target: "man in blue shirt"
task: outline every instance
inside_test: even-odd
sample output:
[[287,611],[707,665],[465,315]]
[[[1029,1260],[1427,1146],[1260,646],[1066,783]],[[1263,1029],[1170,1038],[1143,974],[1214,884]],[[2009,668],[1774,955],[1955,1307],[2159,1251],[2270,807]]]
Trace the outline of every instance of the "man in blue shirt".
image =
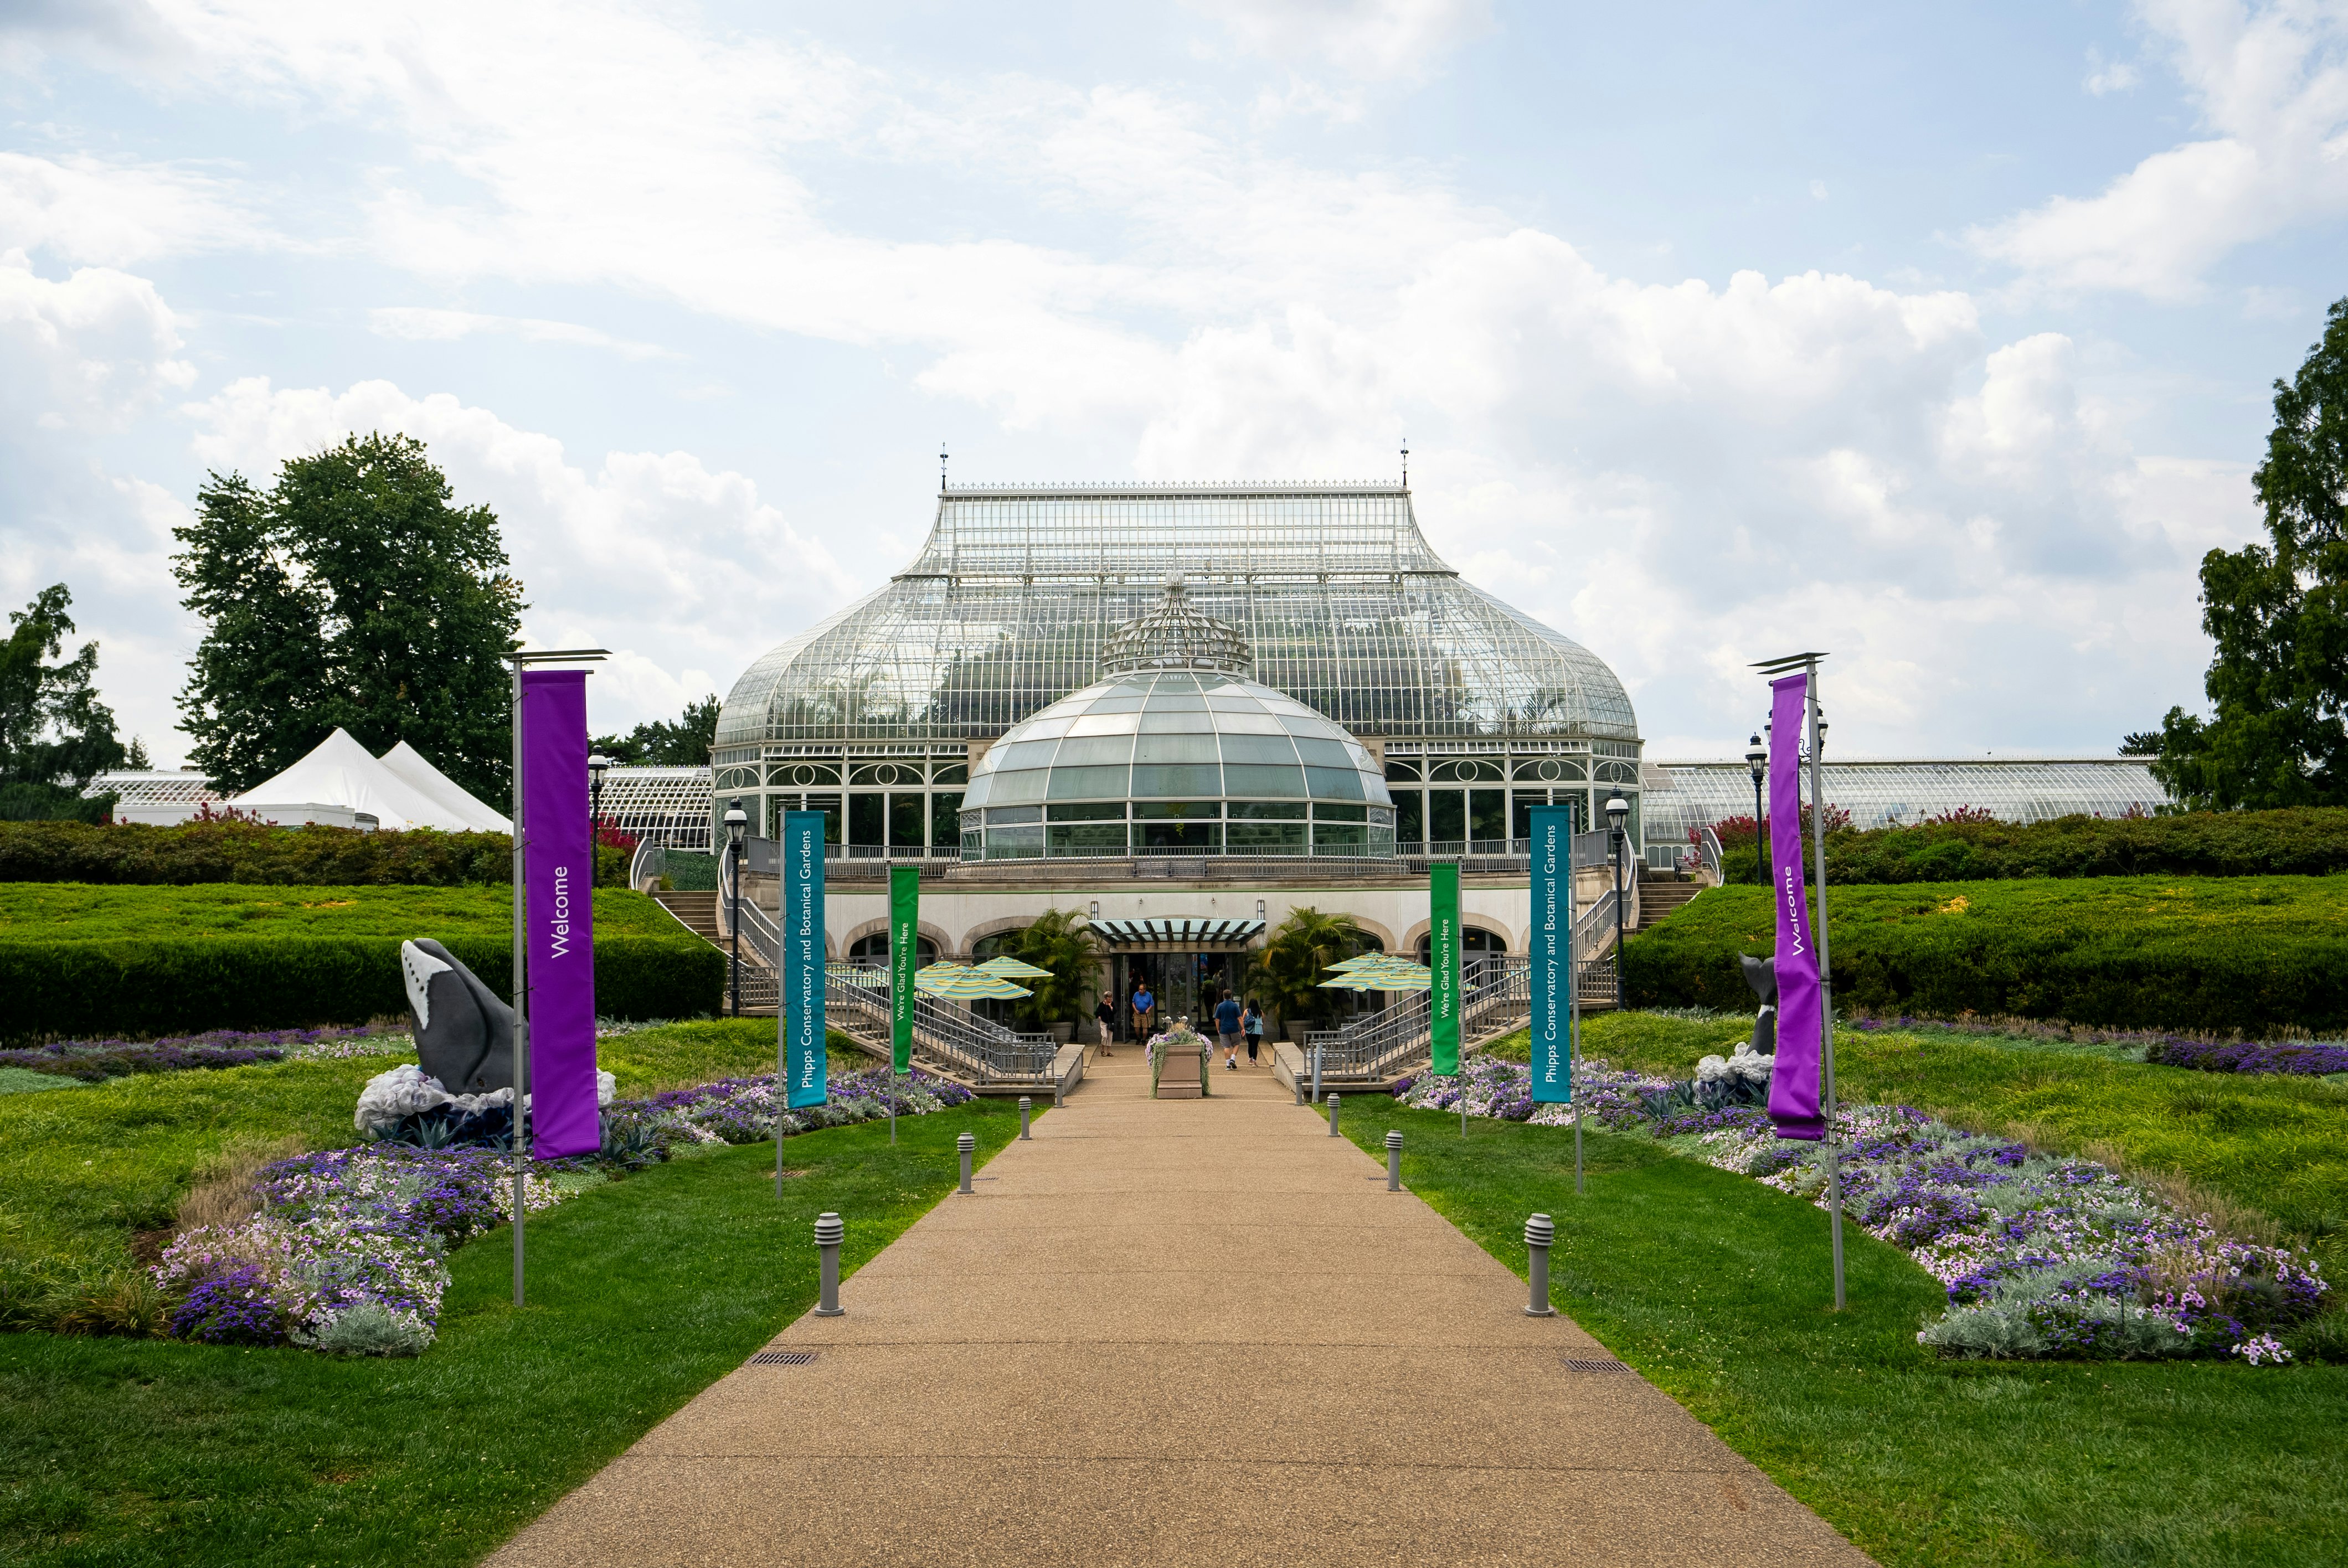
[[1242,1009],[1227,988],[1220,992],[1220,999],[1215,1010],[1215,1018],[1221,1043],[1227,1053],[1226,1069],[1236,1071],[1236,1059],[1242,1039],[1241,1029]]
[[1144,981],[1137,980],[1131,1000],[1131,1008],[1135,1020],[1136,1040],[1146,1043],[1149,1037],[1149,1015],[1155,1006],[1155,999]]

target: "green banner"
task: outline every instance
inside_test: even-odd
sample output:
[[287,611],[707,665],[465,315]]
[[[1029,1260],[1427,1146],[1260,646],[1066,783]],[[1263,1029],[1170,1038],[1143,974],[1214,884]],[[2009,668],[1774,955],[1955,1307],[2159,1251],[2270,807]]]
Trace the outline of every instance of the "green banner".
[[1437,1075],[1455,1076],[1459,1071],[1462,978],[1459,871],[1457,862],[1444,862],[1430,866],[1430,963],[1433,971],[1429,997],[1432,1017],[1432,1072]]
[[917,994],[919,903],[919,868],[911,865],[891,867],[890,907],[890,952],[892,1005],[893,1071],[900,1074],[910,1070]]

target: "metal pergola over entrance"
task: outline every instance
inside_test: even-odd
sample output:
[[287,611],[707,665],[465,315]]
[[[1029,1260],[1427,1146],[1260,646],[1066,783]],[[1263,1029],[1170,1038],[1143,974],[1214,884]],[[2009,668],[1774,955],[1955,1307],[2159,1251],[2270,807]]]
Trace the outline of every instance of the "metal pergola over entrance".
[[1145,981],[1157,1001],[1151,1023],[1158,1030],[1186,1016],[1203,1030],[1211,1032],[1210,1012],[1222,987],[1235,984],[1242,965],[1238,958],[1265,929],[1262,918],[1204,919],[1093,919],[1089,927],[1108,951],[1119,1038],[1128,1038],[1136,1025],[1130,1004],[1136,980]]

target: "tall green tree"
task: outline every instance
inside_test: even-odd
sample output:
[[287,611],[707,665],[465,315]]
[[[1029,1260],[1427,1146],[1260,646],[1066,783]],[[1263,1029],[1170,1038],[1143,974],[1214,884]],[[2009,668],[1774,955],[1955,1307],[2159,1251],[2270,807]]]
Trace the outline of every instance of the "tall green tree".
[[2207,722],[2173,707],[2164,721],[2153,771],[2174,801],[2191,809],[2234,809],[2348,804],[2348,298],[2331,306],[2324,333],[2291,381],[2275,383],[2275,421],[2265,460],[2253,476],[2270,540],[2235,551],[2211,550],[2201,563],[2203,626],[2218,646],[2204,684],[2213,714]]
[[12,633],[0,646],[0,784],[82,788],[96,773],[121,764],[127,752],[118,738],[114,715],[94,690],[99,645],[86,642],[73,657],[56,662],[76,628],[69,613],[71,591],[61,582],[41,590],[25,610],[10,612]]
[[179,702],[194,760],[229,790],[247,788],[297,761],[339,725],[378,754],[404,739],[468,790],[490,800],[504,794],[510,756],[510,672],[501,656],[517,645],[522,588],[510,573],[495,516],[485,507],[456,507],[451,488],[419,441],[376,433],[283,465],[275,485],[263,494],[240,475],[214,476],[200,493],[195,521],[175,532],[183,548],[173,563],[189,607],[208,623]]
[[639,723],[629,734],[610,734],[594,738],[593,749],[618,764],[671,766],[709,765],[722,701],[713,692],[701,701],[687,704],[679,721]]

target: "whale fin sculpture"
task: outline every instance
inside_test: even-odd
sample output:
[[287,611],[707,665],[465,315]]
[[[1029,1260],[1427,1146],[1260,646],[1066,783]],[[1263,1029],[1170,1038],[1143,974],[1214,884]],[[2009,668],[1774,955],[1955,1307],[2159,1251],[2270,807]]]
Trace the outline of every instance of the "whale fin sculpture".
[[513,1072],[513,1012],[441,943],[427,938],[402,942],[402,970],[414,1022],[411,1030],[424,1073],[454,1095],[479,1094],[511,1087]]
[[1751,1050],[1756,1054],[1775,1055],[1777,983],[1772,960],[1739,954],[1739,960],[1744,977],[1762,1003],[1751,1038]]

